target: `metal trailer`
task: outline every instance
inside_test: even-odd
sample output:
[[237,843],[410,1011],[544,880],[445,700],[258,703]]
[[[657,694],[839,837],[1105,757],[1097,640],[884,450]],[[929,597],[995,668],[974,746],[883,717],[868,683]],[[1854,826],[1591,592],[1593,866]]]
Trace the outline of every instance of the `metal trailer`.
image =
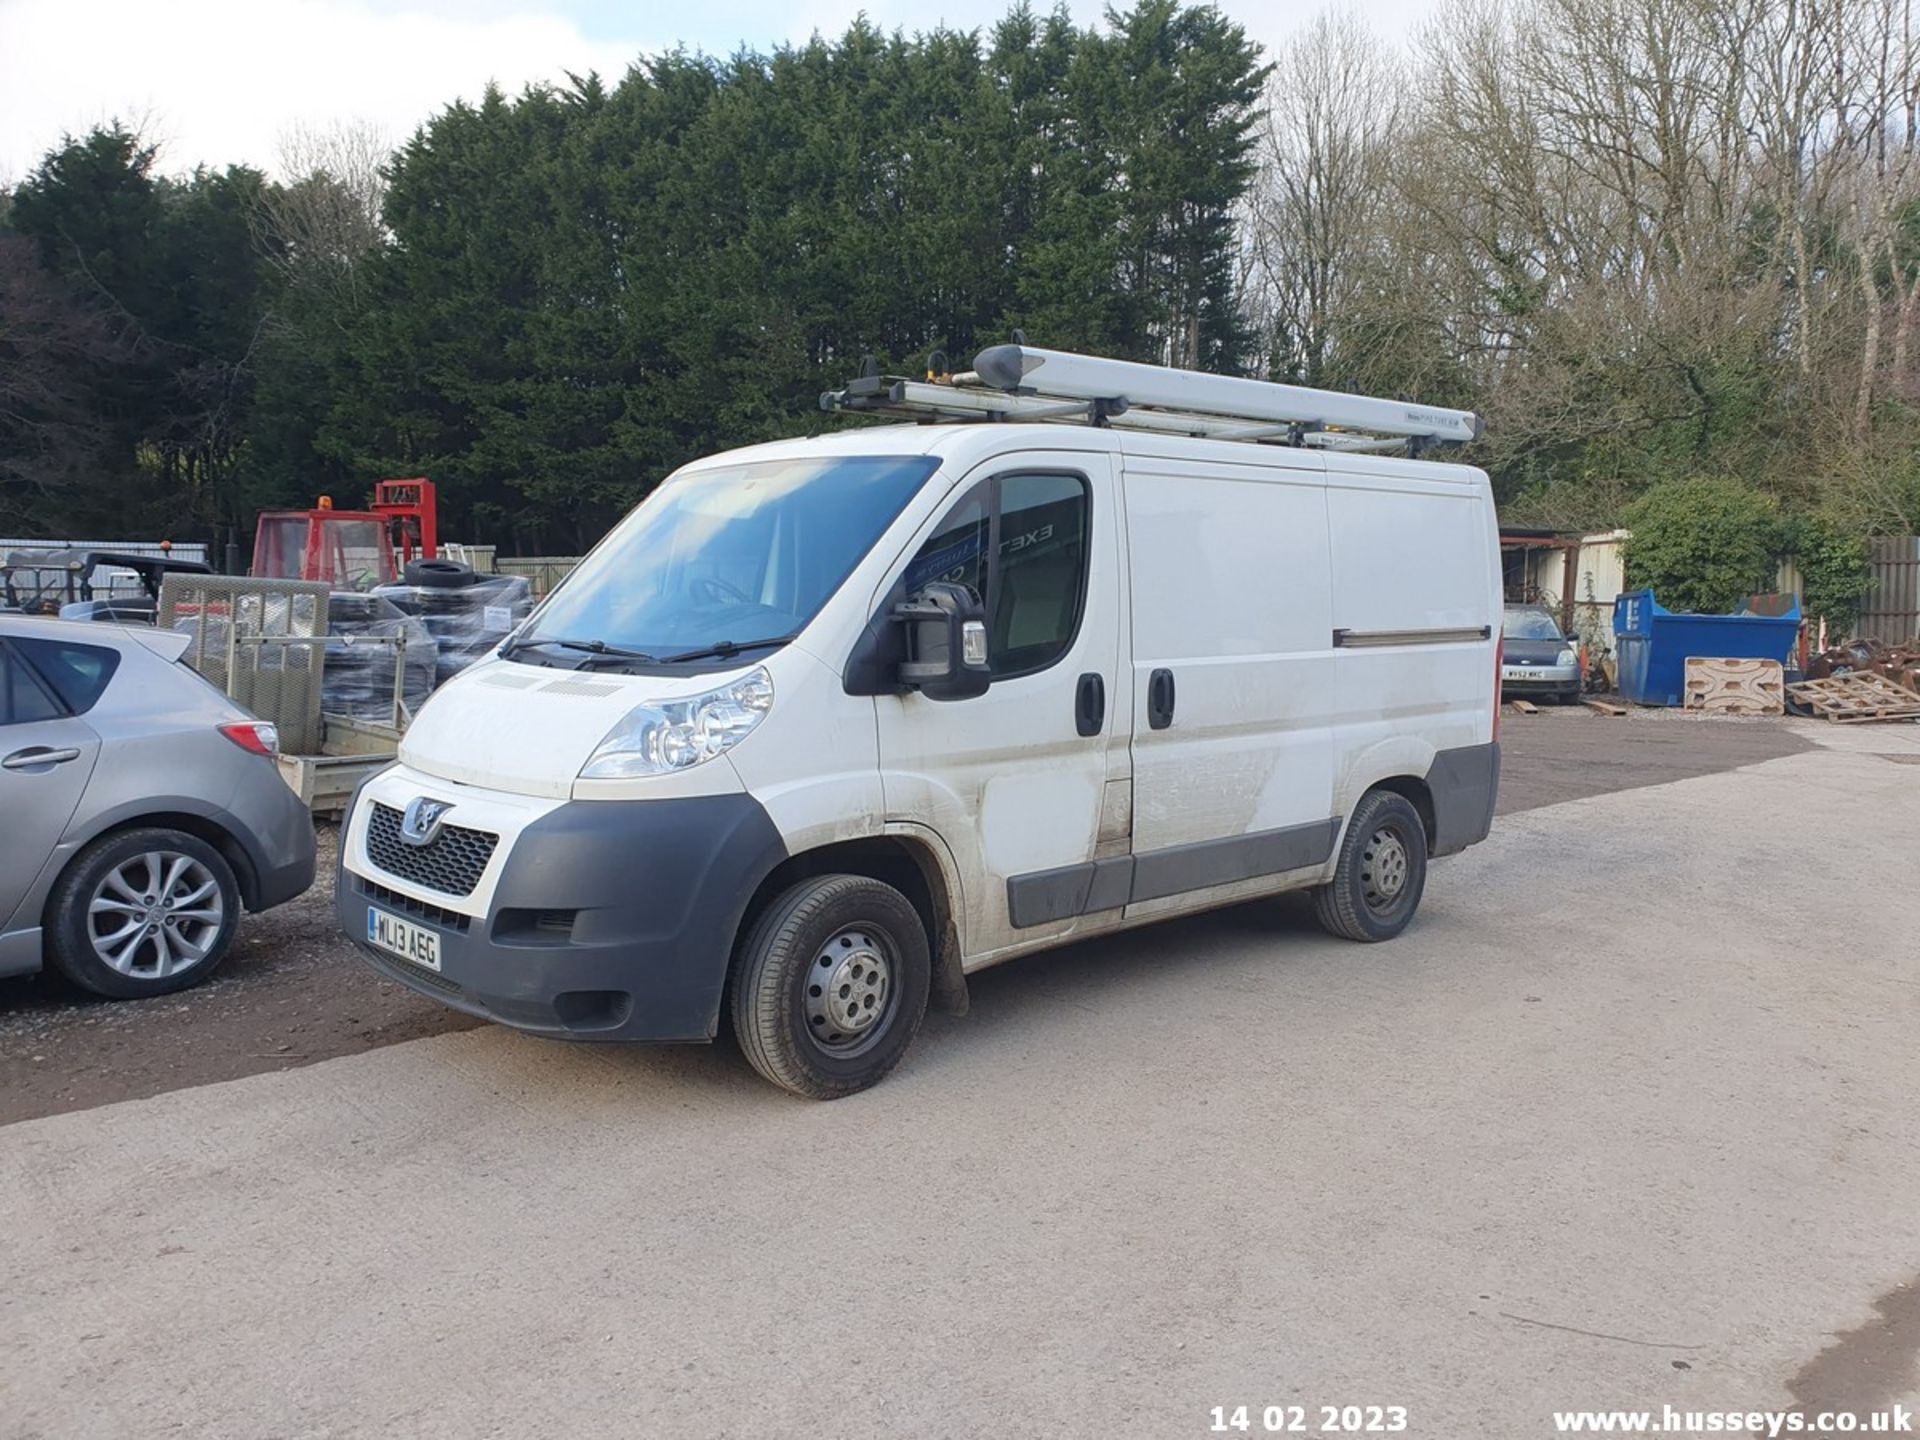
[[403,636],[350,637],[343,643],[395,649],[392,710],[384,722],[324,714],[322,681],[327,645],[341,640],[328,634],[329,585],[320,581],[177,575],[168,577],[161,590],[160,623],[164,628],[191,628],[194,641],[182,659],[237,702],[278,727],[281,736],[280,771],[289,786],[316,815],[339,815],[361,780],[392,763],[410,716],[404,701]]

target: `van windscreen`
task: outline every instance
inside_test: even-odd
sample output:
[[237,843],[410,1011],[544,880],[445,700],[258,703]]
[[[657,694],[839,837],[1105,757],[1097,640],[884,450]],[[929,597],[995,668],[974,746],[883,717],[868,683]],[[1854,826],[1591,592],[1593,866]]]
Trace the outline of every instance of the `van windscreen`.
[[939,464],[927,456],[842,456],[752,463],[673,476],[624,519],[566,580],[513,645],[516,652],[544,641],[594,645],[662,660],[716,646],[745,645],[795,634],[806,626]]

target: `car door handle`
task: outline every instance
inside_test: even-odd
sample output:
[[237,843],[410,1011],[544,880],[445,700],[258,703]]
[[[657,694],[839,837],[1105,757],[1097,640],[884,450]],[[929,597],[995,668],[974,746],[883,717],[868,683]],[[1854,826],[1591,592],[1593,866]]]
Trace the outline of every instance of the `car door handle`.
[[54,749],[47,747],[28,747],[12,753],[0,760],[0,768],[12,770],[26,770],[66,763],[80,758],[82,751],[77,748]]
[[1090,672],[1079,676],[1076,692],[1075,711],[1077,733],[1083,737],[1091,737],[1099,734],[1104,726],[1105,698],[1104,678],[1099,674]]
[[1147,699],[1148,721],[1150,728],[1156,730],[1168,728],[1173,720],[1175,705],[1175,685],[1173,673],[1167,669],[1155,669],[1150,676]]

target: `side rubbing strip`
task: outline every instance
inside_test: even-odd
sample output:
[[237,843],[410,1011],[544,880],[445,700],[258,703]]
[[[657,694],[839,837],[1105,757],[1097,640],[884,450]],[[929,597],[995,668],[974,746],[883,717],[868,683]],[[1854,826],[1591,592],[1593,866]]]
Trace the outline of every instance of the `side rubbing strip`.
[[1074,917],[1084,913],[1095,867],[1090,862],[1007,878],[1007,897],[1011,923],[1018,929]]
[[1136,856],[1124,856],[1011,877],[1007,881],[1009,916],[1017,929],[1115,909],[1127,904],[1322,864],[1331,854],[1341,824],[1338,818],[1319,822],[1163,849]]
[[1138,902],[1321,864],[1331,855],[1340,824],[1338,818],[1302,825],[1168,848],[1137,856],[1131,901]]
[[1335,648],[1362,648],[1484,641],[1492,637],[1491,626],[1476,627],[1368,631],[1334,629],[1331,642]]

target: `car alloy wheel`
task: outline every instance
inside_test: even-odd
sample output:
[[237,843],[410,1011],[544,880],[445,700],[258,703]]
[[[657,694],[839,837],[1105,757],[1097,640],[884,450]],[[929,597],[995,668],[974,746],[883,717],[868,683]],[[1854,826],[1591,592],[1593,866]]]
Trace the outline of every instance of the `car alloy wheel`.
[[109,870],[94,889],[87,906],[87,936],[94,954],[112,970],[136,980],[162,980],[205,963],[218,942],[226,916],[220,884],[208,868],[194,856],[163,850],[137,854]]

